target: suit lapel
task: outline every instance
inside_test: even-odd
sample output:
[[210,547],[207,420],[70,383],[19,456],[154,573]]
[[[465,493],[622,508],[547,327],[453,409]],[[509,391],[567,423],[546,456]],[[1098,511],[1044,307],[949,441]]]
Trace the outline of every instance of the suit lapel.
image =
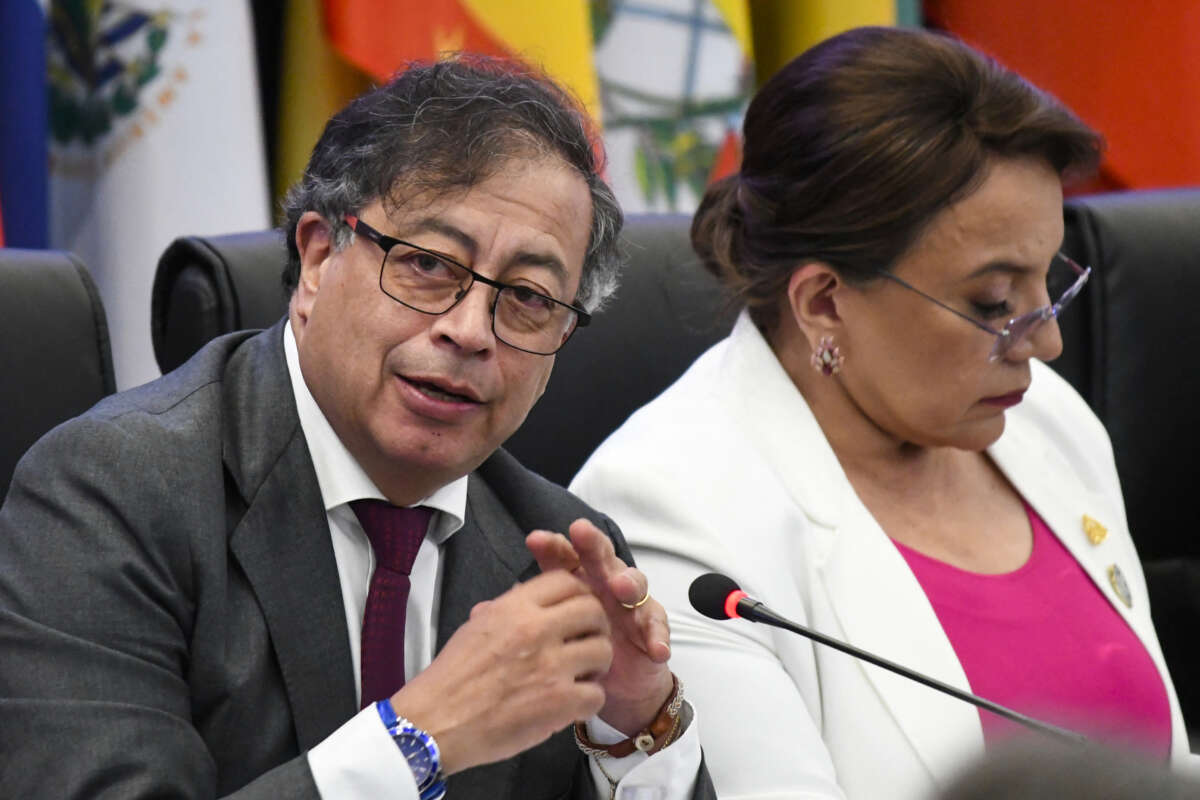
[[[1084,570],[1103,596],[1140,637],[1146,638],[1136,608],[1147,605],[1148,599],[1138,583],[1130,582],[1131,605],[1127,606],[1119,597],[1108,575],[1109,567],[1115,565],[1123,575],[1134,576],[1141,569],[1119,543],[1128,541],[1127,532],[1123,531],[1123,514],[1106,498],[1090,490],[1080,482],[1075,469],[1051,449],[1041,446],[1028,430],[1013,426],[1013,430],[988,450],[993,460],[1025,500],[1041,517]],[[1104,541],[1092,545],[1082,524],[1085,515],[1097,521],[1110,531]]]
[[437,636],[437,652],[441,650],[449,638],[468,618],[472,607],[479,602],[494,598],[537,572],[535,562],[524,545],[525,533],[506,511],[488,485],[473,473],[469,478],[466,519],[462,528],[447,541],[443,556],[443,572]]
[[356,712],[353,676],[343,605],[329,530],[309,452],[300,428],[282,349],[281,323],[240,349],[228,365],[225,383],[225,459],[230,478],[245,505],[245,512],[231,529],[230,548],[246,575],[264,614],[291,708],[300,750],[316,745]]
[[[1188,758],[1187,736],[1175,692],[1149,610],[1149,598],[1139,559],[1130,536],[1120,498],[1093,491],[1079,478],[1079,465],[1071,463],[1055,449],[1045,446],[1043,436],[1018,423],[988,451],[994,461],[1027,502],[1041,517],[1111,606],[1129,626],[1145,648],[1163,680],[1171,708],[1173,756]],[[1088,536],[1084,522],[1084,515],[1107,529],[1102,540],[1094,542]],[[1117,584],[1124,586],[1125,600],[1121,596]]]
[[[833,543],[822,573],[834,613],[849,642],[958,688],[971,691],[966,675],[925,593],[899,551],[857,499],[832,535]],[[938,785],[946,785],[965,762],[983,753],[982,727],[976,707],[879,668],[860,663],[860,667]]]
[[[524,546],[524,534],[487,485],[476,473],[469,478],[466,519],[462,528],[446,542],[443,557],[443,572],[437,634],[437,651],[440,652],[454,632],[467,621],[472,607],[479,602],[494,598],[536,573],[536,564]],[[452,776],[449,782],[449,795],[454,797],[505,800],[516,785],[521,761],[520,757],[478,767]]]
[[[969,690],[967,678],[927,598],[899,551],[859,500],[810,409],[762,337],[743,314],[736,326],[725,372],[731,375],[723,401],[731,406],[731,414],[766,459],[808,522],[806,550],[820,584],[804,590],[828,595],[828,605],[842,630],[821,631],[959,688]],[[983,750],[982,727],[975,707],[880,668],[860,663],[862,672],[936,781],[945,785],[964,761]]]

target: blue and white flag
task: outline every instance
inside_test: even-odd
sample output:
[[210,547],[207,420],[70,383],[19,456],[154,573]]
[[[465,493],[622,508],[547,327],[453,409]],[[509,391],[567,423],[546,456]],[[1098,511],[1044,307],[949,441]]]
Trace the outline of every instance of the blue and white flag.
[[47,244],[47,180],[45,11],[36,0],[3,0],[0,4],[0,246],[31,248],[44,248]]

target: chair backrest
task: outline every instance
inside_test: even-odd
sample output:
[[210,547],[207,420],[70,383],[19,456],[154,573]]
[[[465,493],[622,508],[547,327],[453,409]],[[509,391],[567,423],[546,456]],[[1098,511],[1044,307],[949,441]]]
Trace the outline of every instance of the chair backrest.
[[70,253],[0,248],[0,376],[0,500],[4,499],[16,464],[29,446],[54,426],[82,412],[113,391],[115,384],[108,329],[101,299],[84,265]]
[[701,267],[689,244],[690,217],[681,215],[648,215],[629,218],[622,237],[627,263],[616,297],[567,343],[558,356],[546,393],[514,436],[504,445],[526,465],[559,484],[567,484],[593,450],[633,412],[674,382],[703,351],[729,333],[737,311],[729,305],[716,279]]
[[[1192,288],[1200,288],[1200,189],[1082,197],[1067,202],[1065,252],[1096,270],[1088,287],[1061,321],[1065,354],[1051,365],[1077,388],[1107,425],[1113,440],[1132,525],[1144,556],[1178,554],[1182,543],[1171,528],[1177,513],[1165,498],[1177,498],[1188,486],[1191,471],[1181,467],[1187,443],[1198,443],[1200,416],[1190,412],[1200,398],[1200,372],[1194,369],[1200,330],[1187,318]],[[618,296],[561,350],[547,392],[507,446],[527,465],[560,483],[568,481],[590,452],[631,413],[671,383],[702,350],[726,334],[734,317],[714,279],[697,264],[688,239],[689,218],[681,214],[630,216],[623,236],[628,263]],[[190,237],[173,242],[160,261],[154,287],[153,331],[156,356],[164,372],[178,365],[211,337],[243,327],[265,327],[278,319],[286,307],[279,276],[286,251],[275,231],[219,237]],[[1183,545],[1188,554],[1200,553],[1200,538]]]
[[160,257],[152,289],[151,328],[152,341],[158,366],[165,374],[180,365],[212,338],[237,330],[268,327],[280,318],[286,309],[287,300],[282,283],[282,271],[287,255],[283,237],[277,230],[205,237],[193,236],[177,238]]
[[1079,345],[1077,386],[1106,426],[1112,440],[1131,527],[1143,560],[1183,556],[1200,558],[1200,539],[1184,531],[1191,528],[1181,500],[1195,489],[1196,469],[1191,458],[1200,444],[1200,333],[1190,305],[1200,294],[1200,189],[1132,192],[1071,199],[1066,208],[1069,253],[1093,265],[1094,277],[1077,302],[1081,307],[1063,316],[1086,330],[1085,342]]
[[1067,241],[1063,247],[1097,271],[1073,314],[1087,335],[1079,361],[1078,387],[1106,426],[1112,441],[1130,526],[1143,563],[1155,625],[1189,727],[1192,750],[1200,749],[1200,685],[1189,678],[1200,671],[1200,643],[1195,635],[1200,622],[1200,538],[1195,536],[1190,504],[1183,501],[1195,489],[1197,472],[1193,458],[1200,441],[1200,332],[1190,308],[1200,292],[1200,188],[1089,196],[1072,200],[1066,205]]

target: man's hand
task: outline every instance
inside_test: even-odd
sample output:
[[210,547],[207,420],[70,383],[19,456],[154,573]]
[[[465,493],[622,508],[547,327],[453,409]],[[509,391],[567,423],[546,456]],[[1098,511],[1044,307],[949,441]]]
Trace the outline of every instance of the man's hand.
[[[545,574],[567,571],[585,581],[602,606],[611,630],[612,665],[600,681],[606,699],[599,715],[611,726],[631,736],[648,726],[672,692],[673,683],[667,663],[670,655],[669,634],[666,612],[649,594],[646,576],[635,568],[628,566],[616,556],[611,540],[591,522],[580,518],[569,527],[570,538],[546,531],[533,531],[525,542]],[[644,603],[633,609],[627,608],[644,599]]]
[[456,631],[436,659],[391,698],[395,711],[432,735],[439,745],[444,773],[449,775],[470,767],[508,758],[538,744],[563,727],[598,713],[606,699],[599,679],[608,671],[613,656],[608,614],[587,583],[569,572],[556,570],[519,584],[498,598],[475,605],[467,622]]

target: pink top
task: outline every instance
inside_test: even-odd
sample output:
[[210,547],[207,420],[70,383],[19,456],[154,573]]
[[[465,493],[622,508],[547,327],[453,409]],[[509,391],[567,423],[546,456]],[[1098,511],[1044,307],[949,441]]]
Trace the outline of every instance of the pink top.
[[[967,572],[896,543],[929,599],[959,659],[974,693],[1020,712],[1117,746],[1131,747],[1166,760],[1171,742],[1170,710],[1165,687],[1150,656],[1130,628],[1035,511],[1026,505],[1034,537],[1031,558],[1014,572],[992,575]],[[985,743],[991,746],[1026,729],[980,708]]]

